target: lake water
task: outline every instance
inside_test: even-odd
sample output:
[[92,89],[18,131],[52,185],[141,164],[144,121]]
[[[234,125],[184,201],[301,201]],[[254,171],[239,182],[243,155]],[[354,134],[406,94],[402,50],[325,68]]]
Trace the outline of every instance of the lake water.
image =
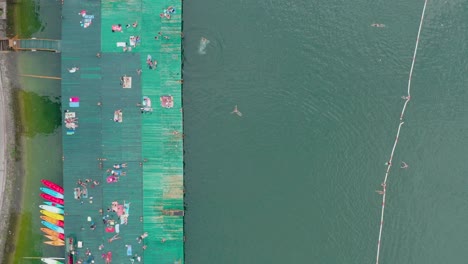
[[[399,123],[399,117],[407,87],[408,76],[424,1],[303,1],[205,1],[200,2],[184,1],[185,40],[184,95],[187,205],[186,228],[186,260],[191,263],[375,263],[382,197],[375,192],[382,182]],[[465,21],[468,11],[463,1],[429,1],[413,76],[412,93],[387,186],[387,202],[380,263],[456,263],[466,259],[468,204],[468,164],[465,160],[468,147],[467,95],[466,25]],[[201,36],[209,39],[205,54],[197,53]],[[408,163],[409,169],[399,169],[400,160]],[[243,117],[231,113],[235,104]],[[371,27],[372,23],[385,24],[382,28]]]
[[[187,263],[279,263],[375,263],[382,197],[375,192],[382,182],[398,125],[400,112],[404,102],[400,97],[406,93],[409,70],[424,1],[368,1],[318,0],[238,2],[205,0],[201,2],[184,1],[184,85],[186,196],[186,255]],[[468,147],[467,64],[464,54],[467,48],[466,21],[468,10],[462,0],[429,1],[413,76],[412,98],[407,110],[387,188],[387,202],[380,263],[458,263],[467,259],[468,205],[468,164],[465,159]],[[60,176],[61,162],[49,163],[60,158],[59,148],[53,150],[45,162],[42,148],[56,144],[61,134],[47,126],[48,132],[28,136],[32,149],[26,157],[35,166],[50,164],[36,173]],[[50,99],[48,111],[54,114],[53,104],[57,91],[54,85],[24,81],[29,86],[25,90]],[[44,1],[41,18],[49,21],[38,35],[49,33],[53,37],[54,19]],[[39,222],[34,215],[34,223],[20,227],[24,234],[19,241],[30,235],[27,230],[36,230]],[[51,75],[50,68],[25,68],[23,73]],[[40,61],[56,61],[56,57],[42,58],[37,56],[24,58],[31,65]],[[38,213],[33,205],[22,209],[24,215]],[[204,53],[199,51],[202,36],[209,40]],[[37,244],[24,254],[41,252],[42,248]],[[22,259],[18,253],[15,263],[37,263]],[[400,161],[408,163],[409,169],[398,169]],[[236,104],[242,115],[230,114]],[[382,28],[370,27],[372,23],[385,24]],[[59,65],[52,63],[51,68],[58,72]]]

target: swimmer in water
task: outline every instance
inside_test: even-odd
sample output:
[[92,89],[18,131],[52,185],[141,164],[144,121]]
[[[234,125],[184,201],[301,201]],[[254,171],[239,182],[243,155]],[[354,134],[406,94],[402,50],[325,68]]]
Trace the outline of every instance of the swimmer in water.
[[198,52],[199,54],[204,55],[206,54],[206,49],[207,45],[211,42],[207,39],[208,38],[202,37],[200,41]]
[[399,168],[404,169],[405,169],[409,167],[408,164],[403,161],[401,163],[401,167]]
[[235,114],[234,113],[238,115],[238,116],[242,116],[242,114],[238,109],[237,105],[235,105],[234,109],[231,113],[231,114]]

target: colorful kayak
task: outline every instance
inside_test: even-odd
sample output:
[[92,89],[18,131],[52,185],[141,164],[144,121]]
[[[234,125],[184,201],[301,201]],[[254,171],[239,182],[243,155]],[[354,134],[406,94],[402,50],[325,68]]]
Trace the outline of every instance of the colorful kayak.
[[45,221],[41,221],[42,224],[48,228],[59,233],[64,233],[64,229],[63,228],[58,226]]
[[53,206],[45,205],[40,205],[39,207],[44,210],[54,213],[60,214],[64,214],[64,210],[62,208],[58,208]]
[[64,220],[64,216],[59,214],[54,213],[43,210],[40,210],[40,214],[41,213],[46,216],[48,216],[57,220],[62,220],[62,221]]
[[41,193],[40,195],[43,199],[56,203],[63,205],[64,204],[64,200],[62,199],[57,198],[45,193]]
[[58,237],[59,239],[64,240],[65,238],[64,234],[61,234],[52,230],[48,228],[40,228],[41,231],[50,236]]
[[64,206],[53,202],[49,202],[47,201],[43,203],[46,205],[52,206],[60,208],[64,208]]
[[[65,244],[63,242],[57,241],[46,241],[43,243],[53,246],[64,246]],[[59,263],[61,263],[60,261]]]
[[62,199],[64,198],[64,195],[58,192],[46,187],[40,187],[40,190],[45,193],[57,198]]
[[53,190],[62,194],[64,193],[64,189],[59,185],[53,182],[48,180],[42,179],[41,181],[43,184],[44,185],[49,188]]
[[45,221],[58,226],[60,227],[64,227],[64,222],[60,220],[58,220],[48,216],[45,216],[41,215],[40,218]]
[[41,258],[41,260],[43,263],[50,264],[62,264],[64,263],[57,260],[50,258]]
[[46,238],[52,241],[56,241],[55,240],[60,242],[64,242],[64,241],[57,237],[48,235],[44,235]]

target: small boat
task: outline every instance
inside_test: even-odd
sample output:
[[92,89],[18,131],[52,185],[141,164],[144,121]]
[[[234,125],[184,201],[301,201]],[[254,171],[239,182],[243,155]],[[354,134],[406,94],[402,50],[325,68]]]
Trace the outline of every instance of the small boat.
[[54,213],[60,214],[64,214],[64,210],[62,208],[58,208],[53,206],[45,205],[40,205],[39,208],[40,208],[47,211]]
[[64,227],[64,222],[60,220],[58,220],[48,216],[41,215],[40,218],[45,221],[58,226],[60,227]]
[[60,233],[64,234],[64,230],[63,228],[58,226],[45,221],[41,221],[42,224],[48,228],[59,233]]
[[40,214],[41,213],[46,216],[48,216],[55,219],[64,221],[64,216],[59,214],[54,213],[43,210],[40,210]]
[[52,206],[60,208],[64,208],[64,206],[53,202],[52,202],[47,201],[43,203],[46,205]]
[[55,259],[51,258],[41,258],[41,260],[43,263],[50,264],[63,264],[63,262],[61,262]]
[[50,236],[58,237],[60,239],[64,240],[65,238],[64,234],[61,234],[52,230],[48,228],[40,228],[41,231]]
[[57,198],[45,193],[41,193],[40,195],[43,199],[56,203],[63,205],[64,204],[64,200],[62,199]]
[[45,241],[44,243],[49,245],[56,246],[63,246],[66,245],[62,242],[58,241]]
[[58,192],[46,187],[40,187],[40,190],[45,193],[50,195],[56,198],[63,199],[64,197],[64,195]]
[[48,235],[44,235],[46,238],[52,241],[59,241],[64,242],[63,240],[57,237]]
[[44,186],[49,187],[49,188],[62,194],[64,193],[64,188],[59,185],[51,181],[44,179],[42,179],[41,182],[42,182]]

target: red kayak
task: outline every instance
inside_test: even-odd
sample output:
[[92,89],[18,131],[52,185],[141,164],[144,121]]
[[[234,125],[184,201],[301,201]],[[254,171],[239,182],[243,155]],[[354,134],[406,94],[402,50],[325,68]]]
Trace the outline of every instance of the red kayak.
[[64,200],[62,199],[57,198],[45,193],[41,193],[40,196],[44,199],[58,204],[62,205],[64,204]]
[[65,193],[64,192],[64,189],[60,186],[56,184],[55,183],[48,180],[42,179],[41,181],[43,184],[44,185],[49,188],[55,191],[60,193],[61,194]]

